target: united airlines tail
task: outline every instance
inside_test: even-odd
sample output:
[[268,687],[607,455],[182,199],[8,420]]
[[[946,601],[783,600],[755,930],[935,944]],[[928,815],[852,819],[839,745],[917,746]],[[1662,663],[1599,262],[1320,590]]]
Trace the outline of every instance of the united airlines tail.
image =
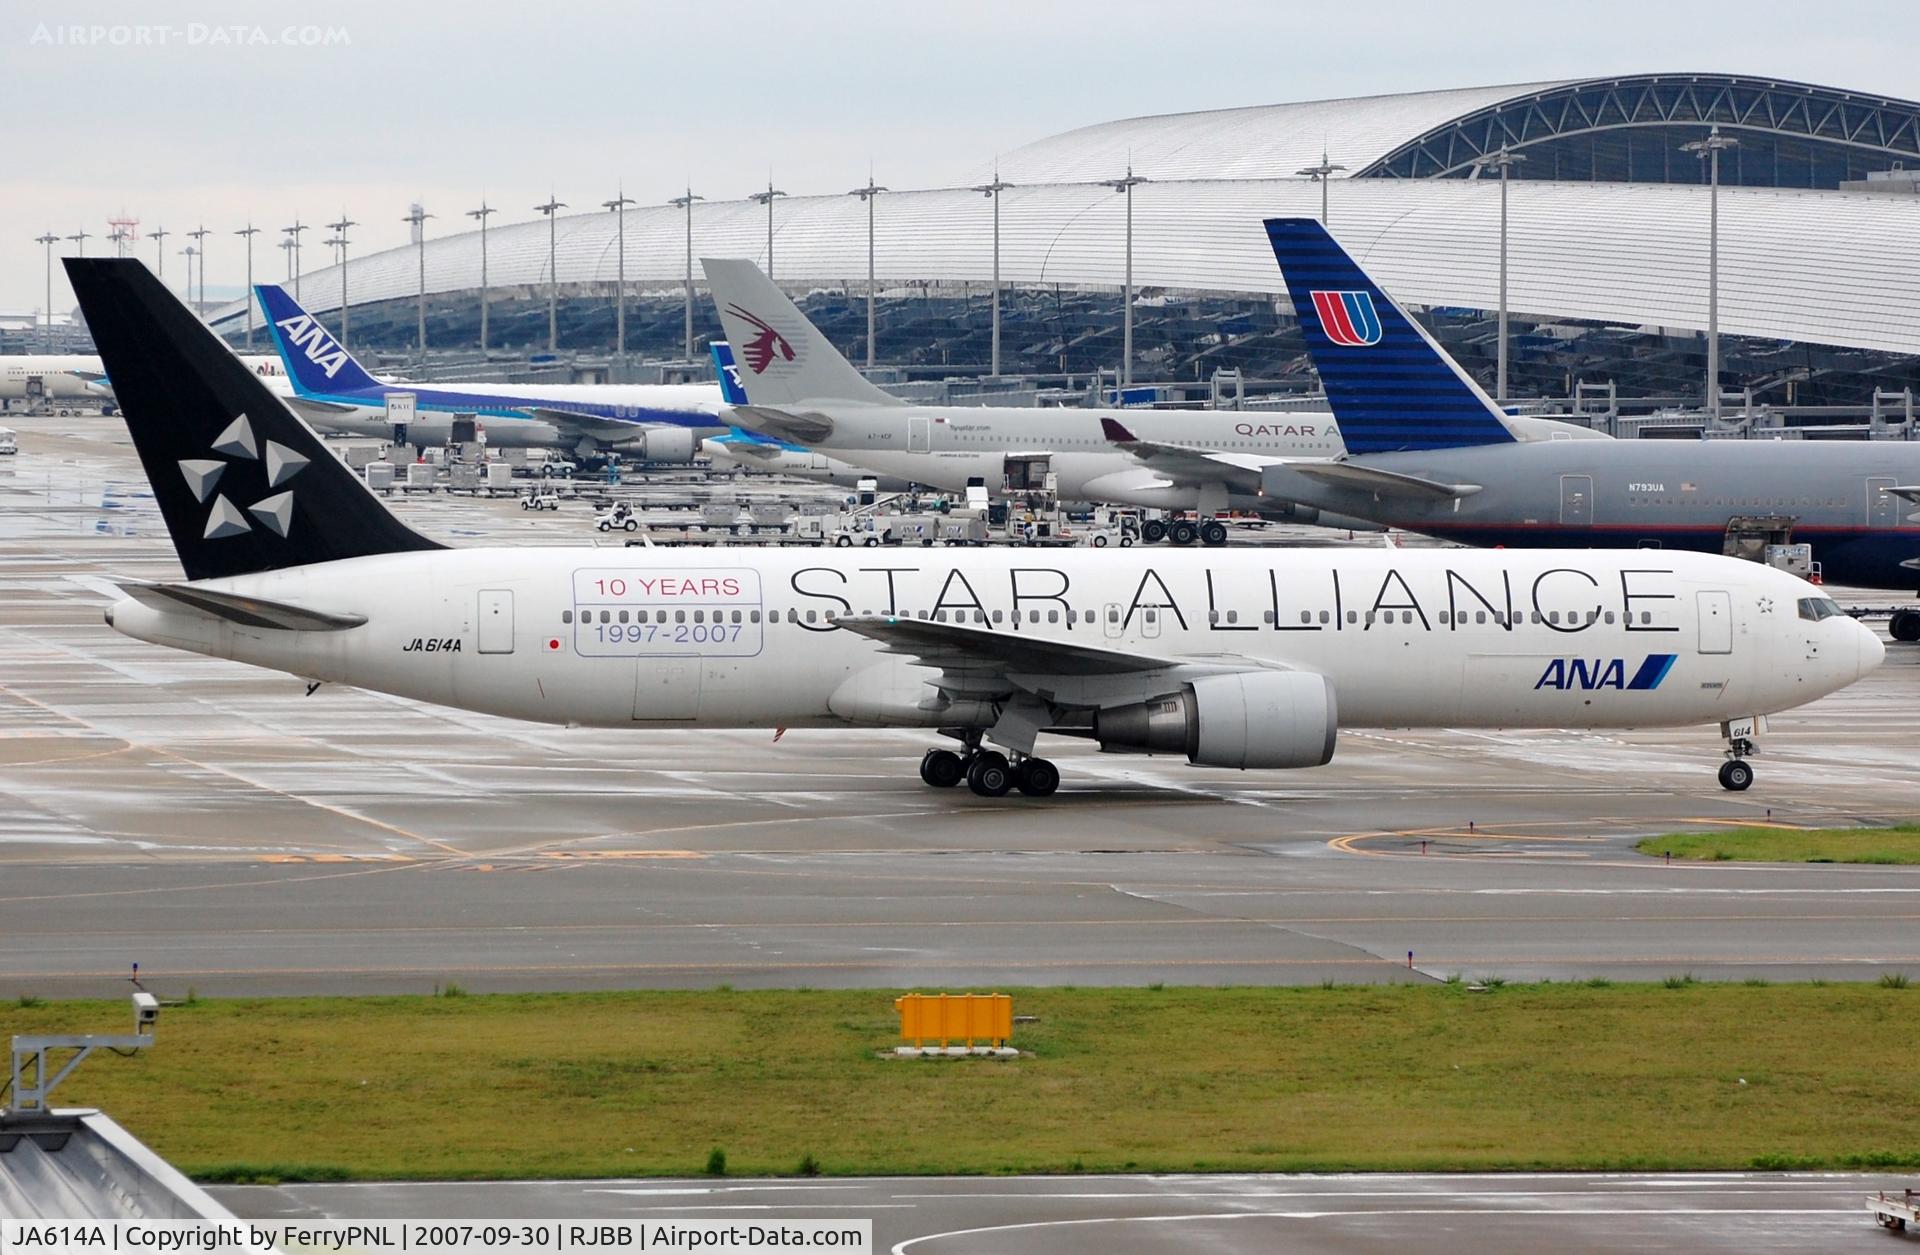
[[736,346],[743,369],[736,376],[752,406],[782,408],[808,403],[848,402],[893,406],[904,404],[867,381],[751,261],[702,259],[712,296],[731,345]]
[[1348,452],[1354,454],[1436,449],[1506,443],[1518,438],[1493,400],[1352,259],[1318,221],[1311,219],[1268,219],[1264,224]]
[[330,334],[319,320],[307,312],[278,285],[260,284],[255,287],[256,296],[264,312],[267,326],[297,392],[304,396],[320,396],[368,390],[378,394],[384,388]]

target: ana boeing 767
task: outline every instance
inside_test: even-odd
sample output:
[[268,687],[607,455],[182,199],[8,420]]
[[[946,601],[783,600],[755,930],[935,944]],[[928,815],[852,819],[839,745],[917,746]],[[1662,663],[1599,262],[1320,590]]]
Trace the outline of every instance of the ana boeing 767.
[[1109,751],[1176,754],[1204,767],[1293,769],[1327,763],[1342,727],[1607,728],[1718,723],[1730,746],[1721,782],[1742,789],[1753,779],[1745,758],[1763,717],[1840,689],[1880,662],[1882,645],[1810,585],[1776,570],[1702,554],[1303,550],[1230,552],[1169,561],[1135,550],[1047,554],[1001,549],[878,555],[847,550],[448,549],[404,526],[137,260],[69,259],[67,271],[123,402],[127,424],[186,574],[184,581],[126,582],[106,618],[118,631],[155,644],[444,705],[540,722],[642,728],[899,726],[942,732],[960,749],[928,749],[919,768],[927,784],[1045,796],[1059,786],[1059,771],[1035,751],[1042,735],[1087,737]]

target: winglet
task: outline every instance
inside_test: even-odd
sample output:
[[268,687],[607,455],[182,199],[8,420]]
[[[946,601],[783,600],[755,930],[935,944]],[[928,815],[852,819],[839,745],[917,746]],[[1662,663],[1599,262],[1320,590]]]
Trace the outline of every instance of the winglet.
[[1264,224],[1348,453],[1360,454],[1510,443],[1518,438],[1497,405],[1365,272],[1314,218],[1275,218]]
[[1106,439],[1117,444],[1132,444],[1137,442],[1137,438],[1127,427],[1117,420],[1110,417],[1102,416],[1101,421],[1103,433]]

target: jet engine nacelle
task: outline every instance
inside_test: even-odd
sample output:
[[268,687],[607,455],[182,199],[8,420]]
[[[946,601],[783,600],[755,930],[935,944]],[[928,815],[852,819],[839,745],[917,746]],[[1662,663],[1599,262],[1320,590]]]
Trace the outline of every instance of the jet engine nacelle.
[[642,445],[642,458],[647,461],[666,463],[679,463],[691,461],[694,456],[696,443],[692,429],[673,427],[647,428]]
[[1177,691],[1141,703],[1099,711],[1094,717],[1093,734],[1105,752],[1183,753],[1194,765],[1240,768],[1297,768],[1323,765],[1332,758],[1337,735],[1337,709],[1333,685],[1327,677],[1309,672],[1253,671],[1201,677]]

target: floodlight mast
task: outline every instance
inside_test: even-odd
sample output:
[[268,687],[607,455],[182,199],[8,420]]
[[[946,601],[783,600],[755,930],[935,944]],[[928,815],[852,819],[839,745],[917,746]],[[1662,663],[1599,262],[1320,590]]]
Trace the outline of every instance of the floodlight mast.
[[1320,184],[1322,201],[1320,218],[1323,228],[1328,226],[1329,218],[1329,201],[1328,197],[1330,176],[1337,172],[1343,172],[1348,168],[1343,165],[1330,162],[1323,147],[1322,159],[1318,165],[1308,167],[1295,171],[1298,176],[1307,177]]
[[348,348],[348,336],[350,321],[348,297],[348,278],[347,269],[349,240],[347,234],[347,228],[360,224],[348,219],[343,209],[342,219],[327,225],[337,234],[329,243],[338,246],[341,284],[340,342],[342,349]]
[[246,242],[246,263],[247,289],[245,300],[247,322],[246,327],[246,347],[252,349],[254,342],[254,310],[255,298],[253,278],[253,237],[260,230],[249,222],[247,226],[234,232],[238,236],[244,237]]
[[623,368],[627,363],[627,348],[625,304],[626,296],[624,272],[624,214],[626,207],[637,204],[633,199],[625,197],[623,186],[615,199],[602,202],[602,207],[617,214],[617,255],[616,344],[616,355]]
[[499,210],[487,205],[484,200],[478,209],[466,211],[466,216],[476,219],[479,223],[481,270],[480,349],[484,356],[488,349],[488,319],[490,299],[488,272],[487,241],[487,217]]
[[1000,194],[1014,185],[999,178],[996,166],[992,182],[972,187],[992,201],[992,278],[990,375],[1000,375],[1001,315],[1000,237]]
[[874,202],[877,196],[889,190],[876,184],[870,171],[869,184],[853,190],[847,194],[860,198],[866,206],[868,222],[867,277],[867,315],[866,368],[871,371],[875,365],[875,346],[876,328],[875,305],[875,231]]
[[692,264],[692,227],[691,210],[694,202],[706,198],[692,193],[689,185],[682,196],[671,199],[667,205],[684,209],[686,228],[685,232],[686,254],[684,322],[684,358],[691,362],[693,354],[694,287]]
[[557,303],[558,283],[556,262],[557,256],[557,209],[568,207],[550,192],[549,201],[533,207],[548,217],[550,230],[549,269],[550,276],[548,309],[549,317],[549,353],[557,352]]
[[1125,256],[1123,316],[1123,357],[1120,382],[1122,387],[1130,386],[1132,381],[1133,343],[1132,329],[1134,292],[1132,266],[1133,252],[1133,188],[1150,180],[1135,175],[1129,164],[1125,178],[1107,181],[1103,184],[1126,196]]
[[773,203],[776,198],[787,195],[784,191],[776,190],[770,178],[766,191],[751,193],[747,199],[764,205],[767,210],[767,236],[766,273],[769,279],[773,279],[773,252],[774,224]]
[[1721,399],[1719,381],[1718,310],[1718,214],[1717,203],[1721,152],[1738,146],[1739,140],[1721,135],[1719,126],[1715,123],[1706,138],[1684,144],[1680,148],[1706,161],[1709,168],[1709,258],[1706,398],[1709,421],[1717,424],[1721,415]]
[[1510,167],[1527,159],[1524,154],[1514,153],[1504,145],[1495,152],[1476,159],[1472,162],[1477,174],[1491,168],[1498,171],[1500,183],[1499,269],[1498,276],[1498,328],[1496,400],[1506,402],[1508,394],[1509,345],[1508,314],[1508,183]]
[[48,230],[34,240],[45,247],[45,308],[44,321],[45,325],[44,348],[51,353],[53,337],[52,312],[51,302],[52,272],[51,267],[53,246],[61,238]]

